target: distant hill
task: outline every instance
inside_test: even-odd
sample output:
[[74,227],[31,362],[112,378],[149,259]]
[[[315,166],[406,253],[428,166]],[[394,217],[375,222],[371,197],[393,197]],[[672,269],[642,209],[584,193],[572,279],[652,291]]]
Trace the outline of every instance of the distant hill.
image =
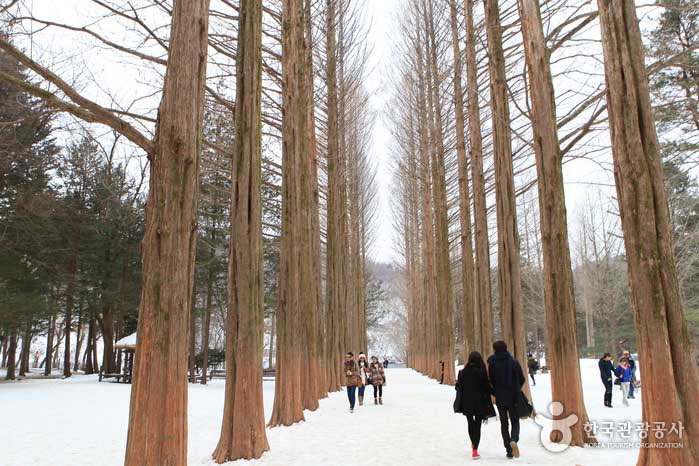
[[399,277],[401,272],[395,264],[393,263],[376,262],[369,260],[368,263],[369,269],[374,279],[382,282],[386,284],[392,284],[395,279]]

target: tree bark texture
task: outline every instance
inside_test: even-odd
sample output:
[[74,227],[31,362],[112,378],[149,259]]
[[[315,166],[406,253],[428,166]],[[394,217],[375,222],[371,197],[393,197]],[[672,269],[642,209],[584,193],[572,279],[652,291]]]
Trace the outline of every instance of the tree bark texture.
[[311,186],[310,175],[312,168],[310,148],[307,136],[307,107],[309,100],[309,91],[306,86],[305,69],[304,5],[302,0],[284,0],[282,4],[282,98],[283,102],[282,145],[282,227],[280,251],[280,291],[277,321],[277,356],[275,398],[269,426],[288,425],[304,420],[303,410],[309,400],[303,392],[306,365],[304,360],[308,354],[307,337],[311,332],[305,319],[310,315],[307,306],[314,306],[316,299],[312,284],[313,275],[310,255],[312,248]]
[[230,248],[228,268],[228,305],[226,337],[227,378],[223,420],[220,439],[213,456],[217,463],[242,459],[256,459],[269,449],[265,428],[262,362],[264,346],[264,300],[262,232],[261,120],[262,62],[261,48],[262,36],[262,3],[258,0],[242,0],[240,4],[236,74],[236,140],[232,175]]
[[476,38],[473,15],[473,0],[465,0],[466,46],[467,96],[469,142],[473,195],[476,255],[476,286],[474,291],[476,303],[474,324],[476,329],[476,335],[477,341],[475,346],[484,355],[489,353],[494,331],[492,313],[490,271],[490,258],[484,173],[483,166],[482,132],[479,102],[478,77],[478,70],[475,44]]
[[638,345],[640,352],[640,368],[644,378],[642,403],[644,422],[682,423],[685,430],[681,438],[675,433],[665,433],[662,442],[681,442],[685,447],[672,449],[642,448],[637,462],[638,466],[679,466],[699,463],[699,376],[691,340],[684,317],[674,256],[673,234],[671,228],[659,145],[650,101],[643,46],[633,0],[598,0],[604,54],[608,109],[616,185],[628,264],[628,277]]
[[[582,446],[586,443],[594,443],[595,439],[583,428],[588,421],[583,396],[576,331],[576,311],[567,227],[567,218],[562,167],[562,156],[557,131],[554,89],[538,0],[520,0],[519,5],[531,96],[531,113],[538,180],[539,207],[544,267],[544,295],[546,318],[551,353],[547,353],[547,363],[551,370],[552,400],[562,403],[564,410],[559,416],[554,416],[554,431],[558,436],[562,431],[555,430],[558,419],[567,419],[573,412],[580,421],[571,427],[572,435],[571,445]],[[561,441],[559,436],[553,441]]]
[[342,195],[344,180],[344,164],[339,145],[339,124],[337,62],[337,0],[326,0],[326,54],[327,58],[326,71],[327,95],[327,171],[328,175],[327,200],[327,238],[326,261],[326,353],[328,392],[339,391],[343,383],[343,353],[350,350],[344,348],[344,329],[346,313],[346,283],[344,261],[347,256],[347,243]]
[[477,350],[476,337],[476,329],[479,323],[475,318],[474,307],[474,263],[471,221],[471,201],[466,154],[465,121],[464,112],[464,98],[462,84],[462,70],[461,53],[459,42],[457,11],[456,0],[450,0],[450,21],[452,37],[452,45],[454,57],[454,89],[456,146],[458,174],[459,198],[459,218],[461,233],[460,237],[463,308],[463,349],[462,356],[465,360],[471,351]]
[[[486,25],[489,60],[490,90],[490,101],[492,118],[496,193],[496,204],[498,231],[498,278],[502,335],[513,355],[521,364],[526,376],[527,372],[526,345],[522,299],[520,260],[520,247],[516,215],[516,204],[512,157],[510,119],[502,34],[502,30],[498,0],[485,0]],[[528,377],[525,377],[525,392],[529,393]]]
[[189,332],[189,312],[192,295],[196,246],[198,184],[208,40],[208,0],[173,0],[167,68],[159,111],[153,150],[150,154],[150,188],[146,208],[146,227],[142,245],[142,289],[139,313],[137,346],[133,374],[125,466],[178,466],[187,464],[187,339]]

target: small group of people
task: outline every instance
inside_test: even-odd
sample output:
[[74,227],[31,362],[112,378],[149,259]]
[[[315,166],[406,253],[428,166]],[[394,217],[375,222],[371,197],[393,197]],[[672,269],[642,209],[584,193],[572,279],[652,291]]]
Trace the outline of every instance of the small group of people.
[[376,356],[372,356],[369,363],[365,354],[360,352],[356,362],[352,352],[348,352],[345,357],[344,369],[345,373],[347,391],[350,407],[350,413],[354,412],[357,394],[358,393],[359,406],[363,405],[365,390],[367,385],[373,385],[374,405],[383,405],[383,387],[386,383],[386,379],[383,365]]
[[506,451],[507,458],[517,458],[520,454],[518,445],[520,429],[520,415],[517,408],[518,403],[523,403],[521,390],[526,380],[521,365],[509,352],[505,341],[496,341],[493,345],[493,353],[488,359],[487,369],[482,356],[479,352],[472,352],[465,367],[459,372],[456,386],[457,394],[454,409],[467,417],[468,429],[472,450],[472,459],[480,458],[478,451],[481,435],[481,429],[483,421],[496,415],[490,396],[494,396],[501,427],[501,433]]
[[637,383],[636,374],[636,364],[629,351],[624,351],[621,356],[618,365],[614,367],[612,357],[610,353],[605,353],[598,364],[602,381],[605,387],[604,406],[612,408],[612,393],[613,385],[619,385],[622,393],[622,405],[629,406],[628,399],[634,399],[635,384]]

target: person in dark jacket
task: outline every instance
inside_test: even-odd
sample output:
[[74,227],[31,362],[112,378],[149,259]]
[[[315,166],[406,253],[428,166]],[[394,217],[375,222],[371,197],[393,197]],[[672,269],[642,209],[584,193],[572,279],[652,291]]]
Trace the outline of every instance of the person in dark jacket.
[[601,379],[605,387],[604,404],[607,407],[612,407],[613,374],[614,370],[613,364],[610,353],[605,353],[598,363]]
[[482,421],[495,413],[490,397],[492,388],[488,379],[485,365],[481,354],[477,352],[472,352],[465,367],[459,372],[456,387],[459,398],[459,411],[467,417],[468,431],[472,446],[472,459],[480,458],[478,451],[481,435]]
[[[519,449],[517,443],[519,439],[520,425],[515,405],[517,397],[526,380],[520,363],[507,351],[507,344],[503,341],[496,341],[493,345],[494,354],[488,358],[489,376],[495,398],[501,425],[501,433],[508,458],[519,457]],[[511,432],[508,423],[508,417],[511,424]]]
[[532,380],[533,384],[533,386],[536,386],[535,375],[536,373],[539,369],[539,364],[537,360],[535,359],[531,353],[529,353],[528,356],[527,363],[529,371],[529,374]]
[[633,399],[635,398],[634,394],[636,378],[636,364],[635,360],[631,356],[629,351],[624,351],[623,357],[627,359],[627,363],[631,371],[632,379],[630,383],[629,388],[628,398]]

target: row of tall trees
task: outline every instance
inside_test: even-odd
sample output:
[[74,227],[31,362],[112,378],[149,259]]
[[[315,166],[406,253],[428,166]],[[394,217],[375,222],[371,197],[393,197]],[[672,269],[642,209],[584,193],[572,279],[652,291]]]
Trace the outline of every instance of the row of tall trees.
[[402,53],[406,60],[405,70],[400,78],[403,92],[397,98],[397,113],[406,123],[395,133],[401,150],[405,150],[406,157],[399,166],[409,180],[401,194],[405,204],[404,225],[406,229],[406,270],[408,275],[409,309],[410,320],[409,333],[410,348],[409,361],[411,366],[436,379],[441,379],[441,361],[445,361],[443,379],[444,383],[454,383],[454,350],[453,293],[449,244],[449,229],[446,182],[447,156],[443,119],[447,111],[440,91],[445,82],[439,59],[441,54],[435,10],[435,1],[411,2],[400,28],[406,39]]
[[[445,2],[414,0],[402,15],[398,92],[394,100],[398,219],[403,236],[408,316],[409,365],[434,377],[440,356],[440,326],[444,317],[439,287],[453,274],[462,281],[456,324],[462,329],[463,353],[476,349],[487,353],[495,335],[505,340],[524,367],[527,350],[540,349],[541,331],[552,376],[552,397],[564,405],[563,419],[573,413],[581,420],[587,419],[579,369],[578,329],[584,328],[587,346],[593,346],[591,276],[618,270],[617,263],[625,260],[641,368],[651,388],[644,397],[644,420],[687,419],[691,426],[692,409],[686,402],[698,388],[693,350],[678,353],[678,347],[692,348],[680,296],[680,281],[675,263],[677,235],[669,214],[660,147],[655,129],[647,76],[653,76],[656,93],[674,96],[668,111],[660,113],[674,129],[694,130],[689,121],[677,122],[678,106],[696,106],[691,97],[692,44],[686,40],[693,29],[679,19],[692,2],[669,5],[654,36],[670,36],[677,29],[684,45],[654,47],[661,58],[647,70],[634,1],[599,1],[596,9],[577,8],[564,1],[540,5],[537,0],[467,2],[448,2],[449,16],[444,12]],[[583,260],[573,275],[563,177],[563,158],[576,152],[585,158],[583,143],[602,127],[609,128],[621,232],[614,228],[615,223],[602,219],[602,234],[595,231],[600,222],[587,213],[579,243]],[[553,88],[569,71],[552,72],[553,65],[588,52],[567,52],[574,38],[592,43],[590,26],[602,30],[606,92],[589,91],[571,105],[569,92]],[[693,446],[672,452],[654,448],[643,449],[638,464],[683,464],[697,460]],[[494,197],[497,293],[491,304],[488,241],[488,195]],[[440,275],[440,226],[442,214],[453,220],[453,258],[447,248],[446,261],[461,264]],[[517,195],[538,187],[538,208],[525,211],[524,223],[517,217]],[[441,190],[440,165],[451,171],[452,201],[445,206],[433,194]],[[433,121],[455,142],[447,147],[456,163],[437,158],[443,143]],[[678,388],[672,403],[663,403],[659,394],[665,384],[660,380],[671,380]],[[583,428],[574,425],[572,443],[579,446],[596,441]],[[430,100],[430,95],[443,96],[442,108],[454,105],[454,118],[439,118],[439,97]],[[584,287],[576,295],[585,313],[582,325],[578,325],[574,275]],[[461,43],[466,42],[467,93],[464,103]],[[661,370],[650,362],[658,353],[675,362]],[[626,256],[614,247],[609,235],[623,234]],[[611,280],[604,284],[618,304],[624,300]],[[525,223],[525,257],[520,250],[519,227]],[[451,34],[434,40],[431,31],[450,28]],[[434,61],[444,66],[442,73],[430,73]],[[492,159],[491,167],[483,168],[484,154]],[[537,172],[530,182],[524,176],[528,170]],[[609,318],[619,322],[618,306]],[[430,60],[433,50],[441,54],[439,60]],[[545,317],[546,329],[539,328],[539,318]],[[430,21],[435,21],[443,27],[430,29]],[[535,235],[532,261],[530,235]],[[480,97],[486,83],[488,99]],[[566,114],[556,111],[561,102]],[[537,277],[522,277],[522,270]],[[468,167],[465,145],[470,152]],[[484,231],[480,245],[477,234]]]
[[[322,5],[308,1],[285,0],[280,6],[245,0],[236,5],[205,1],[144,2],[137,10],[108,2],[94,2],[105,14],[105,21],[130,24],[131,35],[120,44],[94,25],[81,28],[42,19],[28,6],[16,2],[2,10],[12,24],[34,23],[78,34],[141,64],[161,69],[163,78],[149,90],[161,99],[156,110],[130,111],[114,103],[86,97],[56,71],[36,61],[7,39],[0,42],[0,48],[30,70],[28,74],[2,73],[1,79],[42,101],[46,107],[109,128],[147,156],[150,187],[145,205],[145,231],[141,245],[141,280],[136,353],[125,464],[187,464],[187,373],[194,380],[197,321],[200,331],[204,383],[213,320],[226,322],[226,394],[221,436],[213,455],[216,462],[260,457],[268,448],[262,399],[262,363],[266,314],[274,323],[268,349],[276,348],[276,392],[270,425],[288,425],[303,419],[303,409],[316,409],[320,398],[343,385],[342,356],[345,352],[366,350],[367,289],[371,283],[367,255],[373,223],[373,167],[369,160],[371,114],[362,81],[366,60],[359,3],[331,0]],[[228,246],[226,313],[219,317],[213,313],[220,289],[226,242]],[[324,258],[324,242],[330,251],[330,224],[340,220],[334,259]],[[340,261],[340,276],[323,275],[323,262]],[[339,308],[329,303],[334,292],[339,298]],[[18,32],[17,41],[36,39]],[[331,206],[329,191],[340,193]],[[324,78],[334,74],[334,85]]]

